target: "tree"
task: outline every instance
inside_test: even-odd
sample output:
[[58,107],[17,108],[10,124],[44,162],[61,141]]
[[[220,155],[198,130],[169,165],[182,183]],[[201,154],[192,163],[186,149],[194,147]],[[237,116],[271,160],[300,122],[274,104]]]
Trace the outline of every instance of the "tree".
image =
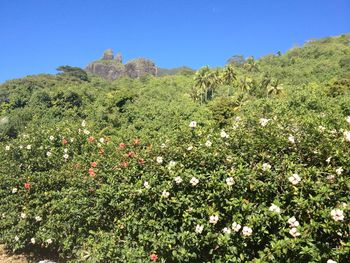
[[236,79],[236,74],[232,65],[226,65],[223,70],[222,73],[222,83],[229,86],[228,87],[227,96],[229,96],[230,92],[230,86]]
[[64,65],[66,66],[61,66],[57,68],[57,71],[60,71],[59,75],[73,77],[77,78],[84,81],[88,81],[88,76],[86,72],[82,69],[78,67],[70,67],[72,66]]
[[[205,66],[196,72],[194,80],[195,81],[194,88],[195,90],[194,94],[196,94],[200,96],[201,102],[202,104],[203,100],[207,100],[207,92],[209,85],[210,85],[208,75],[209,77],[210,70],[208,66]],[[197,96],[196,100],[200,99]],[[204,95],[204,99],[203,97]]]
[[280,84],[279,80],[273,80],[272,82],[271,80],[267,89],[267,94],[270,95],[280,95],[283,91],[283,86],[284,85]]
[[242,66],[245,62],[245,60],[243,56],[241,55],[235,55],[233,56],[227,60],[227,64],[238,66]]
[[243,66],[244,68],[248,70],[248,72],[254,72],[259,71],[258,65],[254,58],[252,56],[250,57],[246,60],[246,62]]

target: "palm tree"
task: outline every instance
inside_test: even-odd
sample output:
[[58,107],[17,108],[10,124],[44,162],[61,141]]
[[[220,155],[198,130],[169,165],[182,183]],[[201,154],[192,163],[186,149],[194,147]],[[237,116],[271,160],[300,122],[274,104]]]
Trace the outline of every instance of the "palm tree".
[[247,62],[243,65],[248,71],[249,72],[254,72],[259,71],[258,64],[254,59],[252,56],[250,57],[245,61]]
[[[209,99],[212,99],[214,96],[217,89],[222,82],[221,73],[219,69],[214,70],[207,74],[207,80],[208,84],[206,92],[209,94]],[[207,97],[208,99],[208,96]]]
[[229,86],[228,87],[227,96],[229,96],[230,90],[230,86],[237,78],[236,79],[236,74],[232,65],[226,65],[222,72],[222,76],[221,76],[223,85],[224,84]]
[[283,91],[283,85],[279,83],[279,80],[273,80],[275,81],[271,81],[271,82],[267,89],[267,94],[270,95],[280,95]]
[[205,101],[207,98],[207,93],[208,87],[210,84],[208,78],[208,76],[210,72],[210,70],[208,66],[205,66],[196,72],[194,80],[195,81],[194,88],[195,92],[194,93],[199,95],[200,93],[201,103],[203,102],[203,95],[205,95]]

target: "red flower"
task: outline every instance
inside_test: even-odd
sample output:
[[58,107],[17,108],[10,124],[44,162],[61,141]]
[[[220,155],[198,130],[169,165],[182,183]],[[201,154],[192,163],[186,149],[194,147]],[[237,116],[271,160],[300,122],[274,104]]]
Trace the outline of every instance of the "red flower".
[[64,145],[68,144],[68,142],[64,137],[62,140],[62,144]]
[[150,256],[150,260],[154,262],[157,261],[158,257],[156,254],[152,253]]
[[128,167],[129,163],[126,161],[124,162],[123,163],[122,161],[121,166],[125,168]]
[[144,165],[145,164],[145,160],[143,159],[141,159],[138,161],[140,165]]
[[95,168],[97,166],[97,162],[93,162],[90,164],[92,165],[90,166]]
[[132,151],[131,151],[127,153],[126,156],[131,158],[134,157],[135,157],[135,153]]
[[94,141],[96,139],[92,136],[91,135],[88,139],[88,143],[89,141],[90,143]]
[[134,139],[133,143],[135,144],[133,145],[139,145],[141,143],[140,139],[136,138],[138,139]]
[[25,183],[24,185],[25,189],[30,189],[31,185],[30,183]]
[[94,177],[96,175],[93,168],[90,168],[89,171],[90,176]]
[[119,146],[120,149],[123,149],[127,146],[123,143],[120,143]]

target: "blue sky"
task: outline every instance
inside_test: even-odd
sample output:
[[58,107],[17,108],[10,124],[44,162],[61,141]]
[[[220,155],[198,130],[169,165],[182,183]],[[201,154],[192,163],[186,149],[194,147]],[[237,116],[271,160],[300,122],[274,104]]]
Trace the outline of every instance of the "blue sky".
[[350,0],[274,0],[268,1],[236,0],[175,0],[171,1],[163,0],[46,0],[0,0],[0,83],[6,80],[31,74],[46,73],[56,73],[55,68],[61,65],[84,67],[91,61],[99,58],[105,49],[110,48],[122,52],[125,61],[132,58],[143,57],[152,59],[158,66],[169,68],[184,65],[196,68],[206,65],[213,66],[224,65],[228,58],[236,54],[258,57],[279,51],[285,52],[288,48],[303,44],[307,39],[350,33]]

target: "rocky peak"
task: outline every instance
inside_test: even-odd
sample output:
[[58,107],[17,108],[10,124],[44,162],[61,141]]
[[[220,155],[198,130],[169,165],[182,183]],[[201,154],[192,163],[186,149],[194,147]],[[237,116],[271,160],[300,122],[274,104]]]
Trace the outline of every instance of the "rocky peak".
[[114,58],[114,54],[112,49],[107,49],[104,53],[102,59],[103,60],[113,60]]
[[154,62],[150,60],[144,58],[140,58],[129,61],[125,64],[122,64],[122,55],[123,54],[119,53],[114,57],[113,49],[109,49],[104,52],[102,59],[92,62],[86,67],[85,71],[93,74],[98,75],[108,80],[114,80],[126,76],[133,78],[138,78],[148,74],[156,76],[157,74],[157,68]]

